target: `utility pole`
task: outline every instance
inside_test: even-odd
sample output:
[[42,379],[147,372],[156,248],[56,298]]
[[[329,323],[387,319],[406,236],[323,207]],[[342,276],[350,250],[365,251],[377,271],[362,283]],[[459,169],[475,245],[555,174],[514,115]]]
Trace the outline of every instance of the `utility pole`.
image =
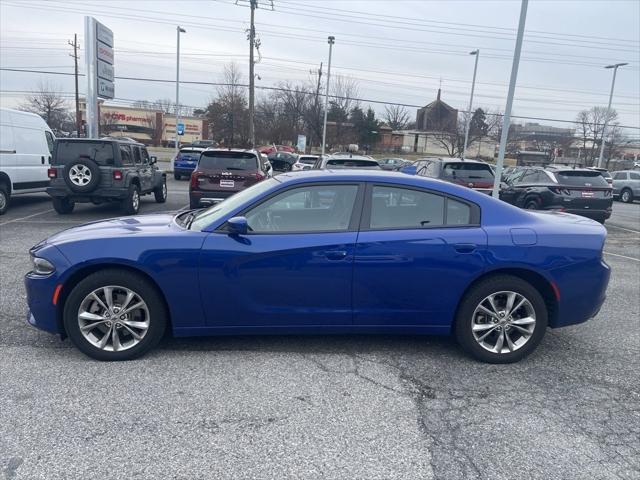
[[179,153],[179,143],[178,126],[180,118],[179,90],[179,81],[180,59],[180,33],[186,33],[186,30],[178,26],[176,27],[177,33],[177,47],[176,70],[176,93],[175,116],[175,154],[171,162],[171,169],[173,170],[175,164],[175,160]]
[[506,106],[503,121],[498,157],[496,164],[496,168],[492,196],[499,199],[499,194],[501,178],[503,168],[506,145],[509,133],[512,106],[516,83],[521,52],[527,13],[528,0],[522,0],[515,48],[514,53]]
[[[319,106],[320,108],[320,99],[319,99],[321,84],[323,62],[321,62],[320,67],[317,71],[318,78],[315,98],[314,105],[314,110],[315,114],[320,114]],[[311,128],[310,132],[317,133],[317,130]],[[314,116],[314,120],[318,118]],[[311,141],[310,143],[310,149],[311,147]],[[313,71],[310,72],[313,73]]]
[[328,110],[328,101],[330,82],[330,76],[332,53],[332,47],[335,42],[335,36],[328,36],[329,50],[329,55],[328,64],[327,79],[325,95],[324,107],[324,111],[323,130],[322,137],[321,154],[323,157],[325,153],[326,139],[327,116]]
[[617,71],[619,67],[627,65],[627,63],[617,63],[619,64],[609,65],[603,68],[614,70],[610,93],[609,100],[604,123],[602,133],[602,138],[600,151],[599,158],[597,166],[602,169],[603,158],[605,145],[605,136],[607,128],[611,110],[612,99],[613,95],[616,77]]
[[254,119],[255,108],[254,103],[255,86],[254,65],[255,26],[254,23],[255,10],[258,5],[258,0],[250,0],[250,20],[249,41],[250,45],[249,60],[249,138],[250,148],[254,148],[255,144]]
[[466,154],[468,143],[468,139],[471,121],[473,116],[472,109],[474,92],[475,86],[479,55],[479,48],[469,53],[471,55],[475,55],[475,63],[472,83],[470,99],[469,107],[468,120],[465,129],[465,135],[462,156],[463,160],[466,156]]
[[73,43],[69,40],[69,45],[73,47],[73,54],[69,55],[74,58],[75,74],[75,121],[76,127],[77,137],[80,137],[81,133],[81,120],[79,103],[78,72],[78,50],[79,46],[77,42],[77,34],[74,34],[74,38]]

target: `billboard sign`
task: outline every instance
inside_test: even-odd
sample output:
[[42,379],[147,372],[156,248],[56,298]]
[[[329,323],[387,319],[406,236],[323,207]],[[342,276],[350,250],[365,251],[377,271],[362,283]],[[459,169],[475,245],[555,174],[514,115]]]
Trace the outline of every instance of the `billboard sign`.
[[306,149],[306,135],[298,135],[297,142],[297,150],[300,152],[304,153]]
[[98,97],[109,99],[113,99],[115,95],[114,74],[114,52],[113,48],[114,44],[112,31],[101,23],[94,20],[95,24],[95,44],[96,80],[96,92]]
[[114,70],[113,66],[99,59],[98,58],[97,65],[97,76],[102,79],[112,82],[114,81]]
[[99,22],[96,22],[96,36],[97,40],[106,45],[112,48],[114,44],[113,41],[113,35],[112,31]]
[[114,82],[109,81],[98,77],[97,82],[97,94],[99,97],[111,99],[115,97],[114,86]]
[[178,123],[177,126],[177,134],[180,135],[184,135],[185,129],[185,124],[183,123]]

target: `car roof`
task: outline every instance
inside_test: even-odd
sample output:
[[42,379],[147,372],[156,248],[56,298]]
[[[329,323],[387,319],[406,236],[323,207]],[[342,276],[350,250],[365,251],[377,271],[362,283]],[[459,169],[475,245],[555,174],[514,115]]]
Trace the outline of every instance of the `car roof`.
[[[243,149],[229,148],[211,147],[209,148],[203,148],[203,151],[208,152],[225,152],[248,153],[252,153],[259,156],[259,152],[255,150],[251,149]],[[187,147],[185,148],[189,148],[191,147]],[[201,147],[197,147],[195,148],[199,148]]]
[[70,138],[66,137],[64,138],[57,138],[56,141],[61,142],[93,143],[97,142],[110,143],[114,143],[139,146],[146,147],[146,145],[140,142],[135,141],[130,139],[106,138],[105,137],[97,139],[85,138]]

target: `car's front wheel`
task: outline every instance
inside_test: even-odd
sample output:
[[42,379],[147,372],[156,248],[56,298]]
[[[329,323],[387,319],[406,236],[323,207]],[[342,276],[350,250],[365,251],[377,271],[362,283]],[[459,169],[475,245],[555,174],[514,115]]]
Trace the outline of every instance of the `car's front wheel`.
[[58,214],[67,214],[71,213],[74,209],[75,203],[71,200],[67,198],[61,198],[55,197],[51,199],[55,210]]
[[547,326],[547,310],[544,300],[538,290],[527,282],[517,277],[506,275],[487,278],[476,285],[468,292],[459,307],[455,322],[455,332],[458,342],[466,351],[479,360],[490,363],[508,363],[517,362],[532,352],[542,340]]
[[85,354],[97,360],[129,360],[139,357],[157,345],[161,339],[167,323],[167,315],[163,299],[151,283],[142,276],[126,271],[111,269],[91,274],[74,287],[65,303],[64,310],[64,326],[67,334],[75,346]]
[[632,191],[629,189],[623,189],[620,196],[621,201],[625,203],[629,203],[633,202],[633,198],[634,198]]
[[5,185],[1,184],[0,185],[0,215],[4,214],[7,211],[9,204],[10,197],[9,190]]
[[155,201],[158,203],[165,203],[167,199],[167,188],[166,179],[164,178],[163,177],[161,185],[155,188],[154,191]]

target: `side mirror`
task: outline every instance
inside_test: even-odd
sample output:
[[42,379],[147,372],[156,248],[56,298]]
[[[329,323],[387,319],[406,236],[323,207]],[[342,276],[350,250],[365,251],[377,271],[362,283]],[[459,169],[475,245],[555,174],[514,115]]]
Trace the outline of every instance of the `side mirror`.
[[237,217],[233,217],[227,221],[228,229],[230,235],[246,235],[249,229],[247,219],[242,216]]
[[157,163],[157,157],[155,156],[150,156],[150,164],[154,164]]

